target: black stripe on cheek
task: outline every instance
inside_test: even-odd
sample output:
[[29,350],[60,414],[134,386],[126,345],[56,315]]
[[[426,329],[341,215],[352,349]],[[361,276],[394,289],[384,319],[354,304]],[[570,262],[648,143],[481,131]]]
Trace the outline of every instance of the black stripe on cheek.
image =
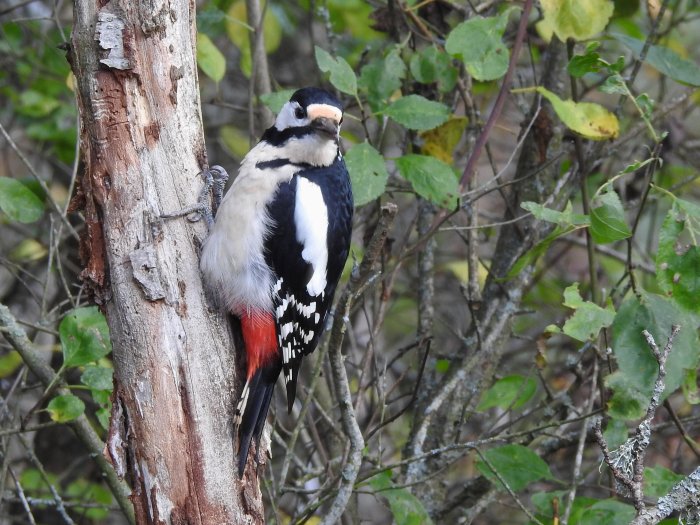
[[279,159],[274,159],[267,161],[261,161],[256,163],[256,168],[261,170],[270,169],[274,169],[282,167],[290,164],[290,160],[286,158],[277,158]]
[[288,158],[278,158],[267,161],[260,161],[256,163],[256,168],[261,170],[270,169],[275,169],[289,165],[297,167],[301,169],[307,169],[313,167],[307,163],[295,163],[291,162]]
[[274,146],[280,146],[292,138],[301,138],[308,135],[314,134],[315,130],[310,126],[303,126],[286,128],[282,130],[279,130],[273,126],[266,130],[261,139],[261,140],[269,143]]

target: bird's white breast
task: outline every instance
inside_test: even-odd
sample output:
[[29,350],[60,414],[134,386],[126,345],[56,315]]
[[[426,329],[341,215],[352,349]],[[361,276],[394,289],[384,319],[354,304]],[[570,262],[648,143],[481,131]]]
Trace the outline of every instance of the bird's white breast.
[[267,215],[266,206],[272,199],[279,185],[290,180],[298,168],[291,165],[265,170],[256,169],[257,162],[280,158],[279,149],[263,142],[254,147],[243,160],[238,175],[222,201],[216,216],[216,220],[203,246],[200,265],[206,280],[218,293],[229,311],[239,315],[253,309],[273,312],[272,300],[273,276],[265,261],[263,244],[271,221]]

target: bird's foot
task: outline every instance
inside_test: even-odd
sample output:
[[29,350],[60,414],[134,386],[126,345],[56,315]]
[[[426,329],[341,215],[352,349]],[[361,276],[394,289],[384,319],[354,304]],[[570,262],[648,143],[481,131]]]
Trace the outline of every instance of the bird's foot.
[[205,168],[201,174],[204,181],[204,185],[198,197],[196,204],[174,212],[161,215],[162,219],[170,219],[186,216],[188,221],[193,222],[197,222],[204,218],[209,229],[214,224],[214,216],[222,200],[225,186],[229,176],[225,169],[220,166],[216,165],[210,168]]

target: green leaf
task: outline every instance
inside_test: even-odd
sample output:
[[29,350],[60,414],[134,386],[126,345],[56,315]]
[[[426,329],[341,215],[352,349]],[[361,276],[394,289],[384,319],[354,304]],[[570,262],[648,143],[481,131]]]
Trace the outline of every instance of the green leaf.
[[621,200],[615,191],[610,191],[598,195],[596,199],[598,206],[594,207],[590,213],[591,222],[590,231],[592,237],[595,242],[600,244],[604,244],[628,238],[632,233],[625,219],[624,211]]
[[572,57],[568,64],[567,69],[569,74],[577,78],[583,77],[586,73],[597,73],[604,65],[603,60],[602,62],[600,56],[596,51],[600,44],[594,41],[588,44],[586,51],[583,55],[576,55]]
[[[668,48],[656,45],[651,45],[648,49],[645,61],[659,72],[678,82],[695,86],[700,86],[700,66],[692,60],[685,59],[681,57],[675,52]],[[644,46],[644,42],[635,38],[625,35],[617,33],[611,33],[612,36],[633,51],[636,58],[638,59]]]
[[523,255],[519,257],[503,279],[507,281],[515,277],[528,265],[532,264],[543,254],[547,251],[549,247],[555,240],[568,234],[578,229],[573,226],[557,226],[553,231]]
[[565,289],[564,294],[564,306],[575,309],[574,315],[566,321],[563,327],[563,332],[571,337],[583,342],[595,339],[602,328],[610,326],[613,322],[615,318],[615,312],[612,305],[603,308],[594,303],[583,300],[580,295],[577,282]]
[[81,382],[93,390],[112,391],[113,387],[113,370],[110,368],[98,366],[87,366],[84,371],[81,377]]
[[202,71],[211,79],[218,83],[223,79],[226,71],[226,60],[224,56],[216,46],[206,34],[199,32],[197,35],[197,62]]
[[700,267],[700,247],[684,242],[683,236],[687,229],[689,221],[684,218],[684,211],[693,209],[687,206],[683,210],[683,204],[680,200],[676,200],[664,219],[660,232],[658,249],[656,258],[657,282],[662,291],[688,310],[700,313]]
[[445,93],[451,91],[454,87],[456,83],[458,75],[458,70],[453,66],[451,57],[445,52],[433,45],[425,48],[419,52],[412,55],[410,62],[410,71],[416,81],[425,84],[437,83],[439,91]]
[[353,146],[345,156],[346,165],[351,179],[355,206],[360,206],[374,200],[383,194],[388,177],[388,173],[383,158],[379,152],[368,143],[366,142]]
[[450,360],[446,359],[438,359],[435,363],[435,371],[442,374],[447,373],[450,367]]
[[612,346],[618,365],[618,370],[606,378],[606,385],[613,390],[613,395],[609,403],[610,416],[626,419],[635,419],[643,416],[651,396],[658,371],[658,365],[641,332],[646,328],[653,336],[658,346],[662,348],[666,343],[673,324],[681,325],[681,329],[674,340],[674,344],[666,365],[665,389],[662,398],[663,400],[683,383],[687,369],[697,368],[700,343],[696,330],[697,323],[692,315],[680,309],[675,303],[660,295],[643,293],[641,301],[635,295],[629,298],[620,306],[612,326],[613,342]]
[[616,94],[627,95],[629,92],[624,80],[621,75],[617,74],[613,74],[606,78],[605,82],[599,87],[599,90],[605,93],[612,94]]
[[685,400],[692,405],[700,404],[700,394],[698,388],[697,373],[697,369],[686,369],[684,380],[682,384],[682,388]]
[[449,209],[454,209],[458,203],[459,188],[455,174],[451,167],[443,162],[433,157],[412,154],[397,158],[395,162],[402,176],[411,183],[415,191],[421,196],[442,207]]
[[595,503],[582,512],[578,521],[578,525],[626,525],[630,523],[636,515],[634,507],[612,499],[606,499]]
[[585,102],[575,102],[571,100],[563,100],[553,93],[542,87],[538,87],[534,89],[548,100],[559,117],[568,128],[592,140],[605,140],[618,137],[619,131],[619,123],[614,114],[598,104]]
[[560,211],[553,209],[531,201],[527,201],[520,204],[522,208],[532,213],[536,219],[557,224],[561,226],[579,226],[591,224],[588,216],[581,214],[574,214],[571,202],[568,202],[564,210]]
[[658,498],[667,494],[675,484],[683,480],[685,476],[676,473],[664,467],[659,466],[655,467],[646,467],[644,470],[644,493],[646,497]]
[[485,411],[494,407],[498,407],[505,410],[510,409],[516,410],[521,407],[532,398],[536,391],[537,383],[533,378],[519,375],[509,375],[497,381],[485,392],[476,408],[477,411]]
[[400,124],[410,129],[421,131],[435,128],[447,121],[450,115],[450,110],[443,104],[429,100],[419,95],[410,95],[400,98],[395,101],[385,110],[385,114]]
[[401,88],[402,79],[406,77],[406,67],[396,47],[388,53],[386,57],[373,60],[362,68],[361,74],[357,85],[366,92],[369,103],[374,111],[379,111],[384,108],[388,99],[397,91]]
[[31,89],[23,90],[19,97],[19,103],[18,110],[21,114],[32,117],[45,117],[60,107],[61,103],[57,98]]
[[544,15],[544,22],[551,28],[561,41],[565,42],[569,38],[576,40],[585,40],[591,38],[605,29],[614,11],[614,3],[610,0],[540,0]]
[[320,70],[326,73],[330,73],[330,82],[340,91],[347,94],[355,96],[357,93],[357,79],[355,73],[347,62],[342,57],[334,58],[326,51],[318,46],[315,46],[315,55],[318,66]]
[[[69,484],[65,491],[66,496],[78,501],[93,505],[100,504],[106,507],[112,504],[112,493],[100,484],[88,481],[82,478],[79,478]],[[106,519],[109,514],[108,508],[90,507],[89,508],[81,509],[81,513],[87,518],[94,521],[101,521]],[[77,504],[75,508],[81,508]]]
[[636,103],[642,111],[644,118],[650,118],[653,112],[654,106],[654,101],[649,97],[647,93],[642,93],[635,98]]
[[65,394],[53,398],[48,404],[47,409],[52,420],[59,423],[63,423],[74,420],[84,413],[85,406],[82,400],[71,394]]
[[60,323],[59,330],[64,359],[63,366],[79,366],[94,362],[107,355],[111,352],[111,345],[108,327],[104,316],[95,306],[78,308],[68,313]]
[[[543,479],[554,479],[547,464],[534,452],[530,449],[521,445],[513,444],[491,449],[483,453],[485,457],[513,491],[520,491],[533,482]],[[488,465],[483,460],[478,459],[476,465],[480,472],[494,483],[502,488],[502,484]]]
[[473,17],[455,27],[450,33],[445,43],[445,48],[447,52],[463,61],[467,70],[471,76],[480,81],[494,80],[503,77],[507,71],[510,54],[502,39],[510,14],[518,7],[510,7],[498,16],[485,18],[480,16]]
[[38,198],[36,194],[19,181],[8,177],[0,176],[0,208],[11,220],[23,223],[29,223],[37,221],[42,216],[44,207],[42,201]]
[[618,371],[605,378],[605,386],[613,391],[613,396],[609,399],[607,408],[610,416],[616,418],[628,420],[638,419],[643,416],[649,403],[650,397],[641,392],[637,381],[627,373]]
[[376,492],[376,494],[385,498],[389,504],[394,520],[397,525],[432,525],[432,521],[424,507],[418,499],[406,489],[402,488],[395,488],[391,480],[391,471],[384,471],[371,478],[368,483]]
[[269,109],[275,113],[279,113],[282,108],[286,102],[288,102],[291,97],[295,91],[294,89],[289,89],[260,95],[260,99],[262,103],[266,105]]
[[21,365],[23,361],[21,356],[16,350],[11,350],[5,354],[0,356],[0,379],[8,377],[14,373]]
[[27,468],[20,474],[20,482],[24,491],[36,491],[45,490],[47,487],[46,483],[57,485],[57,475],[50,472],[43,473],[34,468]]
[[100,408],[95,412],[95,416],[96,416],[100,424],[105,430],[109,430],[110,414],[110,410],[107,408]]
[[223,30],[225,21],[227,16],[225,12],[215,6],[210,4],[203,9],[197,9],[196,26],[198,31],[210,35],[215,35],[220,34]]
[[628,430],[626,425],[623,420],[610,418],[608,421],[604,434],[605,440],[610,450],[618,449],[628,438]]
[[[536,493],[531,496],[532,503],[538,515],[543,523],[554,523],[553,518],[554,501],[557,500],[561,509],[561,503],[568,499],[568,491],[552,491],[544,493]],[[598,501],[592,498],[582,497],[579,496],[574,499],[570,515],[569,523],[572,525],[578,525],[580,516],[585,510]]]

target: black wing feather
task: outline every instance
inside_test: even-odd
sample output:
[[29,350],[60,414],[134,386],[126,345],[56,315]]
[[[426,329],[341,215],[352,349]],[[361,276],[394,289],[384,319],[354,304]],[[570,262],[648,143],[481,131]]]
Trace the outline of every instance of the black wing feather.
[[[265,244],[267,262],[277,275],[276,296],[274,300],[280,356],[283,362],[283,371],[287,388],[288,408],[290,412],[295,399],[297,378],[302,357],[312,352],[318,344],[333,297],[349,251],[353,206],[352,194],[348,174],[343,160],[339,157],[331,167],[307,168],[302,169],[287,183],[281,184],[274,199],[268,206],[268,213],[273,222],[270,233]],[[306,287],[313,273],[313,267],[302,258],[303,245],[297,241],[297,233],[294,219],[297,185],[301,176],[320,186],[325,202],[329,203],[327,240],[328,258],[325,290],[321,297],[311,296],[307,291]]]

